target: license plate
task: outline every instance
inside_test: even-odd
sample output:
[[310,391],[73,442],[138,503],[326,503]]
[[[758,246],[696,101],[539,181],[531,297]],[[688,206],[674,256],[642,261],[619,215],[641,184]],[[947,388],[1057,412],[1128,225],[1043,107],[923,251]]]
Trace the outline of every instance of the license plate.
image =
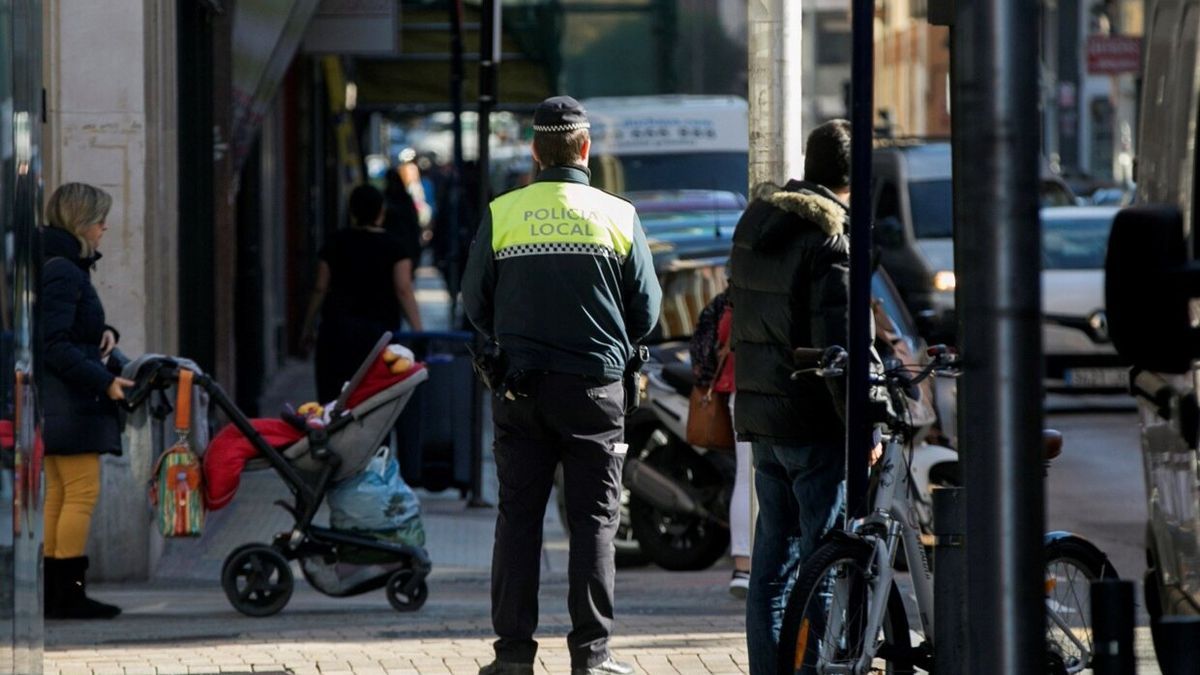
[[1067,386],[1081,388],[1127,388],[1129,380],[1129,370],[1122,368],[1077,368],[1066,370],[1064,379]]

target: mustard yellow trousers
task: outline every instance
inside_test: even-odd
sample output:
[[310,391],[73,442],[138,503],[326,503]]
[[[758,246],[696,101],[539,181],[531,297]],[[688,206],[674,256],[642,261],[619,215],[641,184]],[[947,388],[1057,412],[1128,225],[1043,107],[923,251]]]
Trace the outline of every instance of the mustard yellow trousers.
[[46,493],[44,511],[44,557],[49,558],[72,558],[84,556],[93,512],[100,490],[100,456],[96,453],[83,454],[45,457]]

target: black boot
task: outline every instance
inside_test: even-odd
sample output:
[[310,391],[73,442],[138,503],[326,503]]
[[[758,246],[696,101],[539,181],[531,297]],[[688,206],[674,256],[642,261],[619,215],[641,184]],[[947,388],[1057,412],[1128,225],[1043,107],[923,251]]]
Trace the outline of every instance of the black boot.
[[48,613],[46,618],[61,619],[92,619],[96,618],[111,619],[122,613],[120,608],[88,598],[86,594],[86,571],[88,567],[88,557],[82,557],[58,559],[55,565],[58,569],[57,583],[58,591],[55,606],[56,611],[53,615]]
[[58,609],[59,582],[58,560],[54,558],[44,558],[43,591],[44,616],[49,617],[57,613]]

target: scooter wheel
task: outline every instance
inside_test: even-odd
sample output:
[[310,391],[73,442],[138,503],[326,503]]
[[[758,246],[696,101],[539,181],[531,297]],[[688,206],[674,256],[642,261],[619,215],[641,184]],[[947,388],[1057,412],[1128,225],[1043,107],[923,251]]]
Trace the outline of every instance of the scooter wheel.
[[[631,527],[642,552],[654,563],[665,569],[675,571],[695,571],[709,568],[724,555],[730,542],[729,528],[702,516],[675,514],[661,511],[634,495],[630,502]],[[697,495],[708,495],[726,489],[725,478],[713,464],[681,440],[675,439],[672,443],[656,448],[643,457],[644,462]]]
[[273,548],[263,544],[248,544],[234,550],[225,560],[222,570],[222,587],[233,608],[245,615],[255,617],[264,617],[276,614],[286,606],[294,590],[294,580],[290,565],[286,558]]
[[419,610],[425,603],[428,597],[428,588],[424,578],[417,582],[410,590],[405,590],[416,573],[411,570],[403,569],[394,573],[388,580],[386,588],[386,593],[388,601],[395,610],[401,612],[413,612]]

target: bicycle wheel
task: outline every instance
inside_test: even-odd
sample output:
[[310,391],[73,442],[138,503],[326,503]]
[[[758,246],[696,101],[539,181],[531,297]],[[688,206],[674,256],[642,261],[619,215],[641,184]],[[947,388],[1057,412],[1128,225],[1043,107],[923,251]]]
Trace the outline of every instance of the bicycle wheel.
[[[787,603],[780,638],[778,672],[782,675],[821,673],[832,667],[852,668],[869,646],[875,653],[870,673],[913,673],[912,664],[904,660],[911,657],[909,629],[903,602],[894,583],[889,590],[887,598],[876,599],[871,596],[870,580],[874,575],[872,568],[872,549],[866,542],[843,540],[829,542],[817,548],[802,569]],[[877,601],[887,602],[882,625],[877,635],[864,635],[869,604]]]
[[1101,579],[1117,579],[1118,575],[1105,556],[1091,543],[1072,535],[1046,542],[1045,548],[1045,588],[1047,608],[1047,649],[1063,664],[1066,673],[1078,673],[1090,667],[1094,647],[1091,627],[1090,582]]

